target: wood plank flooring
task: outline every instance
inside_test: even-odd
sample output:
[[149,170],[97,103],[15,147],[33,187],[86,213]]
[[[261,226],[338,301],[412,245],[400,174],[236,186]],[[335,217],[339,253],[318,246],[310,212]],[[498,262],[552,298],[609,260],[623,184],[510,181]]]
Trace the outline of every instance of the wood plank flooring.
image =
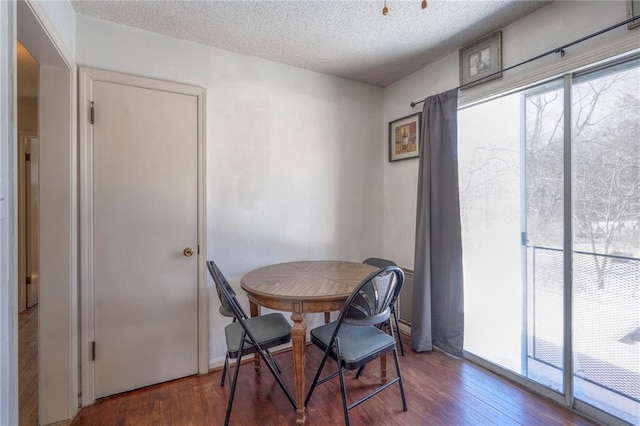
[[38,351],[38,305],[24,311],[18,315],[18,339],[19,387],[19,426],[36,426],[38,423]]
[[[351,424],[357,425],[594,425],[590,421],[542,397],[536,395],[470,362],[453,358],[437,351],[426,353],[415,353],[409,350],[400,360],[409,411],[403,412],[397,384],[350,411]],[[75,426],[175,425],[223,425],[229,389],[229,381],[223,388],[219,386],[221,370],[202,376],[193,376],[105,398],[82,410],[71,424]],[[242,364],[230,424],[235,425],[295,425],[295,412],[266,368],[256,375],[251,364]],[[338,379],[333,380],[317,387],[307,409],[307,425],[344,424]],[[349,401],[354,401],[379,380],[379,362],[369,365],[360,379],[354,379],[355,372],[348,372],[347,384]],[[275,356],[283,371],[285,384],[293,389],[292,356],[290,350]],[[307,346],[307,384],[311,382],[322,355],[315,346]],[[388,377],[394,377],[395,371],[393,361],[388,359]],[[405,347],[409,347],[408,337],[404,335]]]

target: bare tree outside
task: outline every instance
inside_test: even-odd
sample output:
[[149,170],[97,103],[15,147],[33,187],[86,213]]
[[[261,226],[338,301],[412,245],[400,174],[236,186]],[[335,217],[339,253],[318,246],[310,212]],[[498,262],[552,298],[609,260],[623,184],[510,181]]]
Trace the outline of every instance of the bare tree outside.
[[[639,70],[636,69],[576,85],[574,92],[577,98],[574,106],[578,111],[575,124],[576,161],[577,165],[576,178],[575,220],[577,227],[576,244],[588,244],[594,253],[615,254],[631,257],[640,257],[640,104]],[[615,258],[594,255],[594,264],[598,278],[598,289],[605,289],[607,267]]]
[[[575,169],[574,189],[574,248],[604,255],[612,254],[627,257],[640,257],[640,103],[639,72],[637,68],[575,84],[573,94],[573,125]],[[550,92],[527,97],[527,195],[528,219],[532,224],[528,227],[529,241],[537,245],[561,247],[561,242],[556,237],[561,234],[563,208],[562,204],[563,178],[562,111],[551,111],[557,104],[558,92]],[[592,256],[599,290],[605,288],[607,268],[616,258],[605,256]]]

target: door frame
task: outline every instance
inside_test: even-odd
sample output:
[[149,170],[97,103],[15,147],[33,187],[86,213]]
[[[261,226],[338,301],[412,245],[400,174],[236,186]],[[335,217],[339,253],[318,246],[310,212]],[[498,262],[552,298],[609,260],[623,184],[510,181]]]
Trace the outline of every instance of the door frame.
[[80,226],[80,262],[81,266],[80,285],[82,294],[81,301],[81,336],[80,351],[83,406],[93,404],[95,400],[94,375],[94,364],[92,360],[92,345],[95,331],[94,314],[93,209],[93,127],[90,123],[93,94],[93,83],[98,81],[132,86],[193,96],[197,98],[198,111],[197,172],[197,216],[198,254],[197,266],[198,328],[198,374],[208,374],[208,324],[209,312],[205,262],[206,247],[205,206],[205,178],[206,174],[205,131],[205,122],[206,88],[97,69],[81,67],[79,71],[79,120]]
[[14,2],[0,2],[0,219],[0,282],[0,378],[0,424],[18,424],[18,376],[17,323],[17,288],[15,284],[17,279],[17,245],[16,174],[17,159],[15,152],[17,103],[15,98],[16,82],[16,6]]

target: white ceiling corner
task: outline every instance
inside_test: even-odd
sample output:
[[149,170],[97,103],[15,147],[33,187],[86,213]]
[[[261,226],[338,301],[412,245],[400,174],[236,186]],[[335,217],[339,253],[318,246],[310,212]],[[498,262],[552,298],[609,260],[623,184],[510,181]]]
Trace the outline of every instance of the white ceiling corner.
[[77,13],[145,30],[324,73],[383,87],[406,76],[478,38],[510,23],[545,5],[549,1],[499,0],[429,0],[427,9],[421,10],[420,0],[387,0],[389,15],[383,16],[381,12],[385,0],[265,1],[119,1],[84,0],[71,2]]

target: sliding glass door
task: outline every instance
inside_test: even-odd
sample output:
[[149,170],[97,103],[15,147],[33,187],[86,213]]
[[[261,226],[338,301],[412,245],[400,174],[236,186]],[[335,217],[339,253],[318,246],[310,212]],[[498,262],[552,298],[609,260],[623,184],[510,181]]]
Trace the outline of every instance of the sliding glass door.
[[459,110],[459,172],[465,289],[465,351],[472,357],[515,375],[538,390],[552,390],[559,401],[598,409],[636,425],[640,422],[640,324],[639,320],[640,266],[640,60],[635,59],[553,81]]

